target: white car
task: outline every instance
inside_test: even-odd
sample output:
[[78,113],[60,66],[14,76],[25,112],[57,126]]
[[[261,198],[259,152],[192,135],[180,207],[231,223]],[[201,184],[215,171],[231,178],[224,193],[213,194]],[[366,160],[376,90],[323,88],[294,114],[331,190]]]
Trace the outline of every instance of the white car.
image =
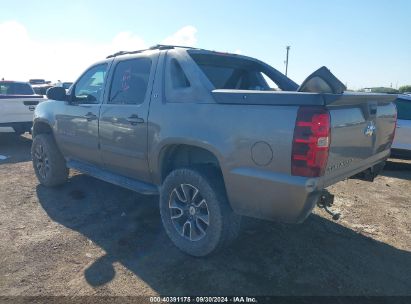
[[395,156],[411,156],[411,95],[399,95],[396,101],[398,118],[397,123],[397,127],[392,147],[392,154]]
[[36,95],[30,84],[26,82],[8,81],[0,81],[0,129],[11,128],[18,134],[22,134],[31,131],[34,110],[37,104],[45,99],[41,95]]

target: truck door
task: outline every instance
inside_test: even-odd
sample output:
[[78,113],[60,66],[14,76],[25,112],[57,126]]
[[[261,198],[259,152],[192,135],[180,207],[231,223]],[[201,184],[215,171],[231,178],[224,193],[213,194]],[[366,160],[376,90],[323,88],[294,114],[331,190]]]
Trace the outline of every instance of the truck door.
[[158,54],[152,56],[148,55],[140,55],[131,59],[117,58],[114,63],[114,70],[112,68],[110,89],[100,112],[99,139],[102,159],[106,169],[112,172],[125,176],[149,182],[150,176],[148,165],[147,132],[147,123],[152,84],[153,82]]
[[56,117],[57,123],[57,139],[60,148],[65,156],[77,160],[94,164],[98,164],[101,162],[100,155],[98,148],[98,119],[102,98],[108,65],[107,63],[102,63],[94,66],[87,70],[78,80],[71,91],[70,97],[63,114]]

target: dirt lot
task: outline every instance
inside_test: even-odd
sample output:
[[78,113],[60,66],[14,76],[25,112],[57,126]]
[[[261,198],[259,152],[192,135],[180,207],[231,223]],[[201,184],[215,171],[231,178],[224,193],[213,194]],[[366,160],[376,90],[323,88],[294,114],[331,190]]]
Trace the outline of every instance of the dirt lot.
[[143,196],[87,176],[73,173],[67,184],[54,190],[39,186],[32,169],[29,152],[31,143],[30,136],[17,138],[12,134],[0,134],[0,154],[10,157],[0,162],[0,295],[261,295],[411,295],[411,161],[391,160],[383,174],[373,183],[351,180],[341,182],[330,189],[336,196],[336,207],[343,215],[340,221],[334,222],[322,210],[318,210],[301,225],[287,225],[250,219],[245,221],[241,236],[234,245],[218,255],[202,259],[193,258],[180,253],[167,238],[160,224],[157,197]]

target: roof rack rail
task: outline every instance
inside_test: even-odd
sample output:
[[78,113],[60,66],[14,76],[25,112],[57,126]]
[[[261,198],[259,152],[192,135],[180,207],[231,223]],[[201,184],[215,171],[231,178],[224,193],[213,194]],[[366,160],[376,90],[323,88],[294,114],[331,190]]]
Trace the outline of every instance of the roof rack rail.
[[149,48],[150,49],[166,49],[181,48],[192,49],[196,49],[193,47],[177,45],[168,45],[158,44],[156,45],[155,45]]
[[153,46],[152,46],[147,49],[138,50],[134,51],[120,51],[106,57],[108,60],[108,58],[112,58],[120,55],[131,54],[135,54],[140,53],[145,51],[154,50],[164,50],[178,48],[195,49],[192,47],[184,46],[170,45],[166,45],[158,44]]

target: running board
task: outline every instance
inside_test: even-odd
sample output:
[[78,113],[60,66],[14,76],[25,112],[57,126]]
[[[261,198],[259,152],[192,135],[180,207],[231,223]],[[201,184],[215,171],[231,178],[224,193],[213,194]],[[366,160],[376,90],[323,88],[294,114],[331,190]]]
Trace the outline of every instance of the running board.
[[104,181],[120,186],[139,193],[149,195],[153,195],[158,194],[158,190],[157,186],[119,175],[115,174],[99,168],[95,166],[81,162],[73,160],[69,160],[66,164],[68,168],[77,170],[78,171]]

